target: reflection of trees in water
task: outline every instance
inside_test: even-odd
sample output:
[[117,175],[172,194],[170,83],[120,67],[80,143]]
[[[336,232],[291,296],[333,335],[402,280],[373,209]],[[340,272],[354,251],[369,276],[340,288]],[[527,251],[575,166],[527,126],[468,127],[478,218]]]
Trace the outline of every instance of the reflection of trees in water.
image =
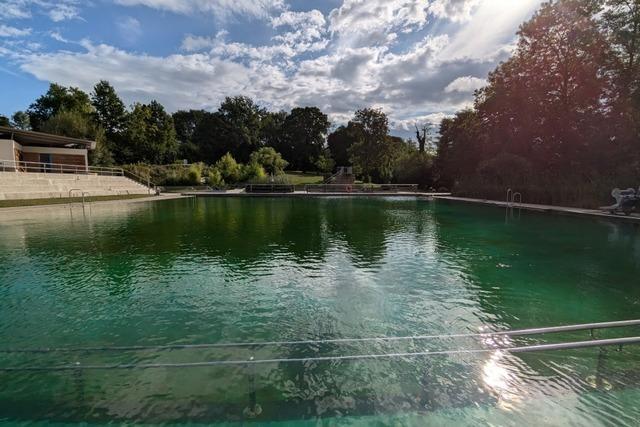
[[386,239],[394,226],[384,201],[372,199],[333,199],[325,201],[327,226],[330,235],[337,241],[345,244],[346,248],[353,258],[358,267],[369,267],[377,265],[384,257],[386,250],[387,243]]

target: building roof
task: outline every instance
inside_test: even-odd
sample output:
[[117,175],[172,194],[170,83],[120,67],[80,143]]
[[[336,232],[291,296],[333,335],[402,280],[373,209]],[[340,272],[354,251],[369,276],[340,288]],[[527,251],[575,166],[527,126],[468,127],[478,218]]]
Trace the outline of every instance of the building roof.
[[77,148],[83,148],[91,150],[96,148],[96,142],[88,140],[73,138],[38,132],[21,130],[8,127],[0,126],[0,139],[11,139],[24,146],[35,146]]

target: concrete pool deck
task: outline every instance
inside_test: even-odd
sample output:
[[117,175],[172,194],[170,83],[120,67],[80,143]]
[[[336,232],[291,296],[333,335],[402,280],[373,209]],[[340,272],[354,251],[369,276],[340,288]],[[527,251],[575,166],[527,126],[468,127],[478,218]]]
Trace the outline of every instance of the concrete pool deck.
[[[162,195],[143,197],[132,199],[125,199],[101,201],[86,202],[86,206],[96,206],[125,205],[140,203],[153,202],[185,198],[187,197],[180,194],[162,194]],[[28,206],[6,207],[0,208],[0,214],[7,216],[11,214],[25,212],[31,212],[35,211],[68,209],[71,207],[82,207],[82,202],[80,201],[70,203],[46,204]]]
[[505,201],[497,201],[493,200],[458,197],[447,195],[433,196],[437,200],[446,200],[465,203],[478,204],[505,208],[512,207],[515,209],[568,215],[612,219],[640,223],[640,215],[634,214],[629,216],[613,214],[603,211],[595,209],[590,209],[549,205],[521,203],[514,203],[510,204]]

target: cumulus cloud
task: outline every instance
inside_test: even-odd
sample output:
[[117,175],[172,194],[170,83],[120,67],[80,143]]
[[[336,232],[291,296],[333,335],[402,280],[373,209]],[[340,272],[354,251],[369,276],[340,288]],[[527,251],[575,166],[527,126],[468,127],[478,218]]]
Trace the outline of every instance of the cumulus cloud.
[[79,0],[3,0],[0,10],[0,19],[5,19],[9,20],[16,19],[26,19],[32,17],[34,11],[48,15],[53,22],[58,22],[79,17]]
[[447,93],[457,92],[462,93],[472,93],[476,90],[483,87],[488,83],[485,79],[469,76],[463,76],[465,77],[460,77],[454,80],[448,85],[446,86],[445,91]]
[[[328,113],[338,123],[348,120],[356,109],[368,106],[380,107],[390,115],[392,126],[402,131],[410,131],[415,123],[435,122],[472,103],[474,90],[486,84],[483,77],[508,53],[518,25],[542,0],[459,0],[344,0],[342,5],[325,14],[319,10],[293,11],[281,0],[113,0],[124,5],[140,5],[181,14],[209,13],[221,17],[243,14],[251,19],[260,18],[261,29],[272,33],[259,43],[234,40],[233,34],[223,30],[207,35],[184,35],[180,52],[172,55],[154,56],[85,40],[72,51],[64,50],[45,52],[7,47],[6,40],[17,41],[6,37],[0,52],[24,71],[44,81],[53,81],[90,90],[98,79],[108,79],[127,102],[159,100],[171,111],[187,108],[216,109],[225,96],[249,95],[267,108],[289,109],[295,106],[317,106]],[[141,33],[140,22],[127,16],[115,25],[122,37],[138,37]],[[69,42],[58,33],[50,32],[50,37],[62,42]],[[434,19],[440,19],[441,25],[428,25]],[[72,5],[74,0],[62,0]]]
[[270,16],[273,12],[285,9],[285,4],[284,0],[115,0],[116,3],[125,6],[143,6],[182,14],[211,13],[220,18],[226,18],[232,15],[241,15],[259,18],[265,18]]
[[0,26],[0,37],[19,37],[28,35],[32,32],[30,28],[21,29],[9,26],[3,24],[1,25]]
[[340,36],[343,42],[355,45],[365,42],[379,41],[383,42],[388,41],[386,35],[395,31],[410,32],[423,27],[427,23],[429,2],[424,0],[345,0],[341,6],[333,10],[329,16],[330,30]]
[[479,4],[481,0],[435,0],[431,5],[429,9],[435,16],[448,19],[455,22],[466,21],[471,19],[473,8]]

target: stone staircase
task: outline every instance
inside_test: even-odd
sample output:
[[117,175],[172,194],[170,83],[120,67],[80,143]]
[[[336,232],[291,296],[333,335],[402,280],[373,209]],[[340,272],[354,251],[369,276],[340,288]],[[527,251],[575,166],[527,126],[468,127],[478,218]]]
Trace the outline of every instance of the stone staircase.
[[152,190],[141,184],[124,176],[105,176],[94,174],[81,175],[69,174],[10,172],[0,172],[0,200],[14,200],[56,198],[68,198],[72,189],[71,197],[80,197],[84,191],[86,196],[104,196],[153,194]]

